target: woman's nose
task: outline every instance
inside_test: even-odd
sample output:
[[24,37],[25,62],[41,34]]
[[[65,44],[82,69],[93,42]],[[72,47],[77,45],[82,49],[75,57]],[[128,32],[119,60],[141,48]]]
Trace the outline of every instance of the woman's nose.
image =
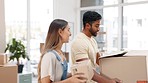
[[72,35],[70,30],[69,32],[69,36],[71,36]]

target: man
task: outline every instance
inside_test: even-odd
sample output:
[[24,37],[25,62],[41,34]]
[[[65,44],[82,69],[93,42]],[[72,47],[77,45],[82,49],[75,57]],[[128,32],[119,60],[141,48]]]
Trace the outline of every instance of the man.
[[121,81],[117,79],[112,79],[108,78],[103,75],[99,74],[98,67],[99,61],[98,59],[100,55],[99,56],[99,51],[98,49],[96,40],[92,37],[95,36],[97,36],[97,32],[98,33],[100,29],[99,27],[101,23],[100,22],[102,17],[101,16],[101,15],[94,11],[88,11],[84,13],[83,18],[83,29],[81,33],[77,35],[77,36],[74,40],[71,45],[71,54],[72,62],[73,64],[77,62],[80,62],[86,60],[90,60],[92,65],[91,65],[94,69],[94,75],[92,79],[93,80],[99,83],[121,83]]

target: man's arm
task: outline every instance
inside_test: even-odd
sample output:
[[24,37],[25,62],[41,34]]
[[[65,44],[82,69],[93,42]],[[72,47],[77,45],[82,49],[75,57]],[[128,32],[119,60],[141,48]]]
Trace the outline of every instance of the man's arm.
[[[97,73],[94,69],[94,75],[93,77],[92,80],[96,81],[96,82],[98,82],[98,83],[118,83],[118,82],[116,82],[114,79],[110,79],[110,78],[105,77]],[[120,83],[120,82],[119,83]]]
[[99,61],[100,54],[99,51],[96,55],[96,63],[99,65],[100,64]]

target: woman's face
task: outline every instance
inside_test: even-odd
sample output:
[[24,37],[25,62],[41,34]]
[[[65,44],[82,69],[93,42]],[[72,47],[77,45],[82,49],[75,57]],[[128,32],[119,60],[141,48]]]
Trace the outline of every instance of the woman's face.
[[67,25],[64,30],[62,30],[60,34],[62,39],[63,44],[64,43],[67,43],[69,41],[69,37],[71,36],[70,28],[69,25]]

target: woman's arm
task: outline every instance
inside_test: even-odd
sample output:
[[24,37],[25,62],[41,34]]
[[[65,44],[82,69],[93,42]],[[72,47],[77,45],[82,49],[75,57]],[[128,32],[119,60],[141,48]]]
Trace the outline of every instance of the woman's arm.
[[50,79],[50,76],[46,76],[48,77],[45,77],[41,79],[41,83],[52,83]]
[[79,73],[81,74],[77,74],[70,77],[64,80],[57,82],[53,82],[50,80],[50,76],[45,77],[41,79],[41,83],[86,83],[87,80],[85,76],[83,75],[85,74]]
[[41,83],[70,83],[68,79],[61,81],[57,82],[53,82],[50,80],[50,76],[46,76],[48,77],[45,77],[41,79]]

